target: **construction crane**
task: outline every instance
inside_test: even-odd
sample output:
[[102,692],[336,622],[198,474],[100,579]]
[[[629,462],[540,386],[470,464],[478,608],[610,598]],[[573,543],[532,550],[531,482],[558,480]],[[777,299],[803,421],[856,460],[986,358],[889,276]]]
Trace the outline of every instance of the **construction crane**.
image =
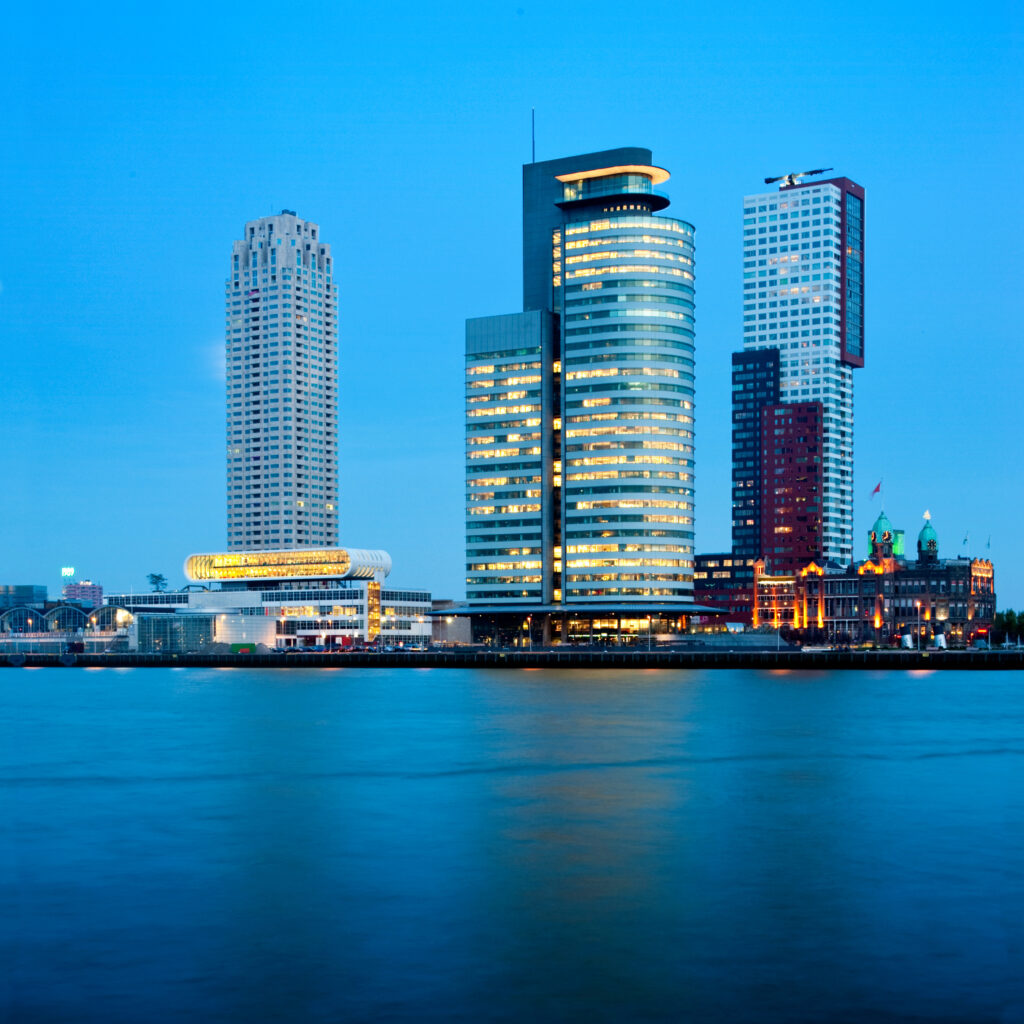
[[803,177],[821,174],[834,169],[835,168],[825,168],[823,169],[810,170],[802,172],[791,173],[776,177],[766,177],[764,180],[765,184],[771,184],[777,182],[783,182],[784,187],[794,186],[798,184]]

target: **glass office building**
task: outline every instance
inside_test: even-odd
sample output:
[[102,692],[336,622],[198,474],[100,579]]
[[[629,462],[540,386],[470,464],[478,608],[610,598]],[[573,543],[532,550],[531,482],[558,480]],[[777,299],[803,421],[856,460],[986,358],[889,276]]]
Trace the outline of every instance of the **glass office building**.
[[670,175],[652,164],[650,150],[626,148],[531,164],[524,166],[524,312],[468,321],[466,340],[467,598],[471,606],[534,612],[563,619],[582,613],[623,618],[657,612],[669,619],[689,612],[693,594],[694,466],[694,228],[689,223],[659,214],[670,202],[660,187]]

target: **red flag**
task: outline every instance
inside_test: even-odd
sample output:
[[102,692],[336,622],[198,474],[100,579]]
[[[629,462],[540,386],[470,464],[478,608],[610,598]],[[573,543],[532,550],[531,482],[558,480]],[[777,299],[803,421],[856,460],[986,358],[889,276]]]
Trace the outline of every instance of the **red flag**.
[[876,486],[871,493],[870,497],[873,498],[876,494],[880,493],[882,485],[881,480]]

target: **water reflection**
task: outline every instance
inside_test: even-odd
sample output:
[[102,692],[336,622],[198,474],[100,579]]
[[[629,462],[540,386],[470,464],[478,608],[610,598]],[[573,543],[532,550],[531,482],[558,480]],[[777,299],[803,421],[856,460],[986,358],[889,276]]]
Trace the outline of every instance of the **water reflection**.
[[935,673],[926,679],[880,673],[320,671],[36,672],[31,686],[3,691],[1,765],[8,787],[0,953],[14,966],[0,1008],[10,1019],[395,1020],[858,1020],[909,1016],[1008,1019],[1024,1001],[1013,952],[1022,943],[1024,803],[1018,777],[1024,757],[1024,689],[1012,675]]

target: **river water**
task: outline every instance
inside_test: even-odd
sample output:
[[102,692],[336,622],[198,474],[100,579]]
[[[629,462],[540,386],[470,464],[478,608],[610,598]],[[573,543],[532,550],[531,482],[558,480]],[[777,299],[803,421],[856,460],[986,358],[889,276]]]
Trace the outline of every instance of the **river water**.
[[16,1021],[730,1021],[1024,1021],[1024,675],[1017,673],[804,673],[723,671],[329,670],[293,669],[0,669],[0,1019]]

